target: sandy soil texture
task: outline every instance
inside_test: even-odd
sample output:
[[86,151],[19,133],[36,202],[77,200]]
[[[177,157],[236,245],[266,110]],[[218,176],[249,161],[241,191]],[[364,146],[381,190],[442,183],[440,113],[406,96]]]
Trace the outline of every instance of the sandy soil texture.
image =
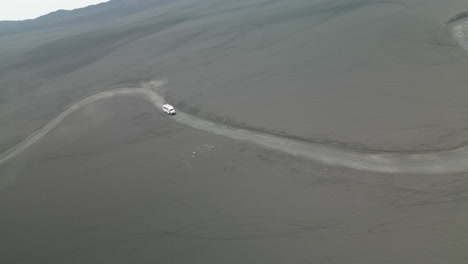
[[[212,122],[178,111],[172,119],[184,125],[200,130],[251,144],[260,146],[288,154],[322,162],[324,164],[374,172],[431,174],[468,172],[468,147],[464,146],[460,148],[444,151],[393,153],[365,152],[353,149],[297,140],[253,130],[242,129]],[[104,100],[122,96],[136,96],[143,100],[147,100],[156,110],[162,111],[162,106],[167,101],[157,93],[167,83],[159,80],[154,80],[139,87],[115,89],[95,94],[74,104],[21,142],[0,154],[0,165],[20,154],[54,130],[63,120],[76,111]]]
[[462,0],[440,1],[368,1],[354,0],[304,1],[234,1],[204,0],[195,4],[191,1],[114,1],[107,4],[73,12],[61,12],[33,21],[18,23],[0,23],[0,85],[1,89],[0,122],[0,148],[4,150],[18,142],[46,123],[66,106],[96,92],[124,85],[129,86],[154,79],[168,79],[168,86],[164,96],[185,111],[203,118],[313,141],[373,150],[431,150],[453,148],[466,142],[466,111],[467,55],[451,36],[449,25],[452,18],[466,10],[466,2]]
[[468,185],[466,174],[446,175],[380,174],[329,167],[190,128],[180,125],[137,98],[117,97],[81,109],[69,116],[53,131],[16,158],[1,166],[0,205],[2,209],[0,242],[2,263],[283,263],[439,263],[444,260],[453,263],[466,263],[468,256],[466,252],[467,205],[466,192]]
[[[467,130],[468,3],[463,0],[374,1],[370,0],[114,0],[108,3],[73,11],[61,11],[30,21],[0,23],[0,264],[93,263],[317,263],[333,264],[468,263],[468,180],[465,165]],[[156,108],[165,99],[181,113],[171,118]],[[151,80],[165,80],[155,94],[144,84]]]

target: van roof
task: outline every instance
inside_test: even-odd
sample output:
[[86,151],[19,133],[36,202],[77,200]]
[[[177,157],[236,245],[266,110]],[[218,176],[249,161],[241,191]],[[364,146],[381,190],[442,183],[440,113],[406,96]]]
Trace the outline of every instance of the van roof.
[[172,106],[168,104],[164,104],[163,107],[165,107],[169,109],[173,109],[173,107]]

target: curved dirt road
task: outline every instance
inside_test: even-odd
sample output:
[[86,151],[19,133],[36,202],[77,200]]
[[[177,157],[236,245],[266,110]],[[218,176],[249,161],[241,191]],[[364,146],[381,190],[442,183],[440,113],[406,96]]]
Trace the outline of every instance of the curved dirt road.
[[[400,153],[396,154],[363,152],[314,143],[301,142],[281,137],[243,129],[238,129],[198,118],[178,111],[176,116],[171,117],[176,121],[185,125],[219,135],[225,136],[233,139],[245,141],[268,148],[307,158],[331,165],[347,167],[360,170],[394,173],[417,173],[424,174],[451,173],[468,171],[468,147],[464,147],[454,150],[420,154],[412,153]],[[123,88],[99,93],[91,96],[75,104],[24,140],[0,155],[0,165],[23,151],[55,128],[62,120],[75,111],[92,103],[116,96],[137,96],[149,101],[159,110],[165,100],[149,87],[157,88],[163,82],[154,82],[146,88]]]
[[[414,173],[425,174],[454,173],[468,171],[468,145],[454,150],[429,152],[425,153],[392,153],[366,152],[307,142],[301,142],[260,132],[243,129],[238,129],[198,118],[178,111],[176,116],[171,117],[176,121],[191,127],[234,139],[248,142],[272,149],[322,162],[330,165],[347,167],[360,170],[393,173]],[[116,96],[139,96],[151,102],[158,110],[166,100],[152,90],[164,85],[164,81],[154,81],[141,88],[123,88],[99,93],[86,98],[72,106],[21,142],[0,154],[0,165],[23,151],[55,128],[62,120],[75,111],[92,103]],[[468,51],[468,18],[453,22],[451,29],[452,35],[462,48]]]

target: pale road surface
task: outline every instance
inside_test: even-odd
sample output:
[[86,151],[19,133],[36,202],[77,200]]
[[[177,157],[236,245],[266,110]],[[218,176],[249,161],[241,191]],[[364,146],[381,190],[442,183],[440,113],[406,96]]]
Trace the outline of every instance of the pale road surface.
[[[179,112],[171,118],[182,124],[198,129],[219,135],[256,144],[260,146],[322,162],[329,165],[346,167],[361,170],[394,173],[417,173],[424,174],[451,173],[468,171],[468,146],[453,150],[422,153],[390,153],[366,152],[335,147],[321,144],[297,141],[277,136],[244,129],[239,129],[201,119],[185,113]],[[121,88],[99,93],[86,98],[72,106],[21,142],[0,155],[0,164],[19,154],[55,128],[62,120],[75,111],[92,103],[118,96],[137,96],[150,101],[159,111],[166,100],[154,91],[165,83],[161,81],[154,81],[141,88]]]

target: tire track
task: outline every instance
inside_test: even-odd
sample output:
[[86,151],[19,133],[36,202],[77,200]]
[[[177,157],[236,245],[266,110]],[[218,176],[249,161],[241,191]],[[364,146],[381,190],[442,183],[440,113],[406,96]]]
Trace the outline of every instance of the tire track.
[[[468,147],[464,147],[454,150],[441,151],[428,153],[389,153],[367,152],[347,149],[315,143],[302,142],[277,136],[245,129],[239,129],[201,119],[179,111],[172,119],[190,127],[237,140],[244,141],[267,148],[314,160],[330,165],[375,172],[432,174],[443,173],[452,173],[468,171]],[[60,122],[72,113],[92,103],[118,96],[136,96],[149,101],[157,109],[161,111],[161,105],[165,102],[164,98],[155,92],[164,82],[156,81],[145,85],[141,88],[121,88],[99,93],[86,98],[70,107],[54,119],[22,141],[0,155],[0,164],[5,162],[22,152],[53,130]]]
[[[468,171],[468,146],[464,146],[457,149],[422,153],[382,153],[370,151],[361,151],[342,148],[329,145],[307,142],[303,142],[278,136],[245,129],[239,129],[201,119],[179,111],[176,116],[171,117],[176,121],[193,128],[247,142],[271,149],[284,152],[295,156],[299,156],[318,161],[328,165],[346,167],[354,169],[377,172],[431,174],[455,173]],[[160,110],[165,101],[163,97],[156,93],[157,89],[164,85],[166,81],[153,81],[143,85],[143,88],[121,88],[99,93],[86,98],[72,106],[21,142],[0,154],[0,165],[24,151],[55,128],[62,120],[75,111],[92,103],[117,96],[138,96],[151,102],[153,106]],[[468,19],[464,18],[451,22],[451,30],[452,36],[464,50],[468,51]]]

